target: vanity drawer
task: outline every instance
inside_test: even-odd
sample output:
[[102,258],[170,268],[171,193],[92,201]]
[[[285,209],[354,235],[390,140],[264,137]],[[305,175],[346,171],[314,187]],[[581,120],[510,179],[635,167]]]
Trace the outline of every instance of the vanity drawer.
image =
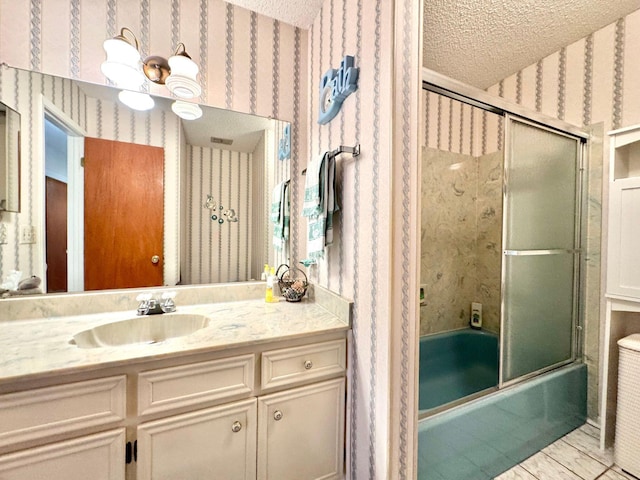
[[0,395],[0,446],[37,439],[53,435],[63,434],[87,428],[111,424],[122,421],[126,418],[126,377],[122,375],[95,380],[85,381]]
[[237,398],[250,395],[253,391],[255,372],[255,354],[249,354],[217,360],[195,363],[181,366],[158,369],[141,372],[138,377],[138,415],[143,415],[171,410],[176,408],[196,406],[232,397]]
[[338,340],[297,347],[267,351],[262,353],[261,385],[263,389],[292,385],[311,380],[323,378],[334,375],[340,375],[345,373],[346,357],[346,340]]

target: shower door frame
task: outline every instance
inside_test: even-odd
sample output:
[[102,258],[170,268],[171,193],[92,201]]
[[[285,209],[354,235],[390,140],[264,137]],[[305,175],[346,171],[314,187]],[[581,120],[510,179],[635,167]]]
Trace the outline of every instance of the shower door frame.
[[[583,205],[585,184],[583,180],[584,166],[587,150],[587,142],[590,137],[588,132],[579,127],[503,99],[478,88],[463,83],[426,68],[422,68],[422,89],[435,93],[501,116],[506,126],[510,117],[537,127],[578,139],[578,159],[576,167],[576,235],[578,250],[574,255],[574,283],[573,287],[574,305],[572,319],[571,358],[567,360],[515,378],[506,382],[502,382],[502,355],[500,356],[498,389],[510,386],[572,362],[582,356],[582,346],[581,337],[583,316],[582,307],[582,265],[584,258],[582,251],[584,240],[581,227],[585,219]],[[502,329],[504,302],[501,292],[501,330]],[[505,148],[508,133],[506,127],[503,132]],[[501,331],[500,338],[501,350],[502,350],[503,335]],[[501,265],[501,275],[504,276],[504,265]],[[505,216],[503,212],[503,230]],[[505,193],[503,187],[503,203]]]
[[[581,268],[583,260],[582,236],[584,185],[583,179],[586,141],[577,136],[522,117],[504,112],[504,140],[505,149],[504,154],[502,244],[501,287],[500,346],[499,377],[498,388],[503,388],[520,382],[574,362],[581,354],[580,334],[582,329],[581,297]],[[506,234],[506,224],[508,220],[507,188],[508,176],[508,166],[510,158],[513,154],[511,150],[512,145],[510,136],[512,122],[517,122],[577,141],[576,142],[574,233],[574,249],[514,250],[505,250]],[[506,286],[506,269],[504,261],[507,256],[523,256],[554,255],[564,253],[573,255],[573,297],[570,346],[571,350],[569,358],[557,362],[505,381],[505,376],[503,356],[505,351],[506,340],[504,334],[506,321],[504,293]]]

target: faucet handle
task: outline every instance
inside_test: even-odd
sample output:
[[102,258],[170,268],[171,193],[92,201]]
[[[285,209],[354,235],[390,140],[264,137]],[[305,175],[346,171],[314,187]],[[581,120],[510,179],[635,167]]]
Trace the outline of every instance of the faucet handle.
[[165,292],[161,295],[162,300],[160,304],[163,312],[166,313],[174,312],[176,310],[176,306],[173,299],[177,296],[175,291],[168,291],[170,292]]
[[137,309],[137,315],[145,315],[149,312],[150,308],[150,304],[151,294],[147,293],[141,293],[135,298],[140,303]]

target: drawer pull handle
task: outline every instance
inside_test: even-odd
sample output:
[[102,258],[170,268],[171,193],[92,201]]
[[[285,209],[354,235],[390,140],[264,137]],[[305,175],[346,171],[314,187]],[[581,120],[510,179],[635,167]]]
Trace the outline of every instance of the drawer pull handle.
[[235,421],[232,425],[231,430],[233,431],[231,432],[238,433],[242,429],[242,425],[239,421]]
[[277,421],[281,420],[283,418],[283,414],[280,410],[276,410],[274,413],[274,419]]
[[313,366],[313,364],[311,360],[306,360],[304,363],[304,367],[306,370],[310,370]]

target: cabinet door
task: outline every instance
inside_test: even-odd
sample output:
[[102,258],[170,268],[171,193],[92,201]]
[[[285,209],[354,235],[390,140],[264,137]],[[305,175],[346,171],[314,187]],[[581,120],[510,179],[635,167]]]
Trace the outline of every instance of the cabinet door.
[[344,470],[344,435],[345,383],[344,378],[338,379],[260,397],[258,401],[258,480],[317,480],[342,479]]
[[86,436],[71,440],[59,442],[0,456],[0,480],[125,480],[125,428],[93,435]]
[[638,239],[640,235],[640,177],[633,177],[616,180],[610,184],[609,229],[609,239],[607,277],[607,292],[610,293],[640,298],[640,250],[638,246]]
[[234,480],[244,480],[255,479],[256,459],[256,398],[192,412],[142,424],[138,427],[137,446],[137,480],[217,479]]

